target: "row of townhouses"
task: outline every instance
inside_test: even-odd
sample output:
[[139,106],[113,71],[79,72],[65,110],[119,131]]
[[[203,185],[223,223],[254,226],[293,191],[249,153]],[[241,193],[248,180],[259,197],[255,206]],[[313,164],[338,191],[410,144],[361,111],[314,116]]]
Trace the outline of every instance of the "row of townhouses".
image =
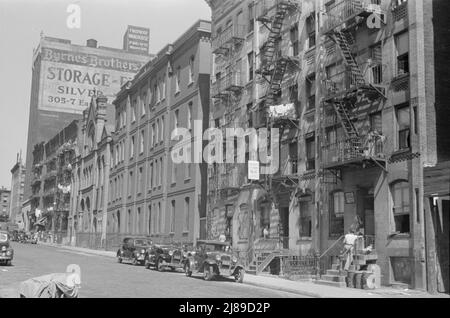
[[[246,264],[249,272],[282,274],[289,270],[307,276],[326,273],[336,263],[343,246],[343,237],[351,228],[363,236],[358,263],[379,272],[382,284],[448,292],[448,270],[449,150],[448,111],[444,105],[447,94],[442,76],[448,68],[445,61],[445,28],[442,16],[448,6],[444,1],[396,0],[227,0],[207,0],[212,12],[212,22],[199,21],[177,40],[163,49],[121,88],[111,105],[105,97],[94,98],[80,119],[51,141],[35,146],[34,159],[40,174],[34,184],[36,188],[30,213],[39,228],[38,215],[58,216],[45,224],[64,243],[93,248],[116,250],[123,238],[130,236],[151,237],[155,243],[194,243],[199,239],[218,239],[225,236]],[[331,278],[328,284],[343,285]]]

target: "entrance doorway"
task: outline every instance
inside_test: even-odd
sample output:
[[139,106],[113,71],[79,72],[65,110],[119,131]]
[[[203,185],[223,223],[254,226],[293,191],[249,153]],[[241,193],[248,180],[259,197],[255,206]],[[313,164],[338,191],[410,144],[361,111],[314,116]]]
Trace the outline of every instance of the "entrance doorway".
[[289,247],[289,207],[280,207],[280,229],[279,233],[281,242],[284,249],[288,249]]
[[370,192],[368,189],[359,189],[358,194],[358,204],[357,213],[359,218],[362,223],[360,230],[364,232],[364,235],[371,236],[375,236],[375,230],[374,207],[374,197],[371,190]]
[[374,197],[369,195],[364,198],[364,213],[363,217],[364,231],[365,235],[374,236],[375,236],[375,230],[374,209]]
[[437,290],[441,293],[449,293],[449,274],[448,270],[449,266],[449,236],[450,230],[449,226],[450,208],[450,200],[444,199],[439,199],[436,206],[434,208],[433,219],[435,235],[436,249],[436,260],[437,282]]

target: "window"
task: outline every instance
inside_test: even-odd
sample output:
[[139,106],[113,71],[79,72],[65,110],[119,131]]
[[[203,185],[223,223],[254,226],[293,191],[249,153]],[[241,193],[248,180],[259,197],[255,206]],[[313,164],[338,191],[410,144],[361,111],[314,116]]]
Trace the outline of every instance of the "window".
[[250,33],[254,31],[254,13],[253,9],[254,9],[253,5],[249,5],[248,10],[248,33]]
[[145,93],[142,98],[141,96],[140,102],[141,106],[141,116],[145,116],[146,112],[146,102],[147,96]]
[[161,117],[160,126],[160,139],[162,143],[164,140],[164,135],[165,137],[164,130],[164,116]]
[[247,57],[248,63],[248,81],[252,81],[253,79],[253,63],[254,65],[253,56],[253,52],[249,52]]
[[137,223],[135,226],[137,234],[142,234],[142,232],[141,228],[143,223],[141,218],[142,218],[141,212],[141,208],[139,206],[137,209],[137,215],[136,219]]
[[144,152],[144,140],[145,134],[144,130],[141,130],[140,137],[140,154],[143,154]]
[[296,23],[294,27],[290,29],[290,40],[292,48],[292,53],[291,51],[292,56],[298,56],[299,52],[299,32],[298,23]]
[[315,137],[311,137],[311,138],[306,139],[306,170],[314,170],[315,168]]
[[181,67],[178,67],[175,74],[175,93],[179,93],[180,91],[180,85],[181,71]]
[[136,108],[137,102],[135,99],[133,102],[133,105],[131,109],[132,113],[132,122],[135,122],[136,120]]
[[138,194],[141,194],[142,193],[143,183],[142,185],[143,179],[143,169],[141,166],[138,171]]
[[178,128],[179,126],[179,110],[175,110],[174,115],[174,128]]
[[162,233],[163,229],[163,222],[162,213],[161,204],[159,201],[158,206],[158,233]]
[[171,177],[171,182],[172,184],[176,183],[177,166],[176,163],[172,162]]
[[315,12],[314,12],[307,18],[306,22],[306,26],[308,35],[308,44],[307,49],[311,48],[315,46],[316,39],[315,20]]
[[307,106],[307,108],[308,110],[316,108],[315,107],[315,99],[316,89],[315,78],[315,74],[312,74],[306,78],[305,84],[306,88]]
[[131,210],[128,210],[127,231],[127,233],[131,233],[132,221],[132,219]]
[[409,106],[404,106],[406,107],[397,108],[396,110],[396,114],[398,134],[398,148],[399,150],[408,149],[410,148],[410,113]]
[[165,75],[162,81],[162,85],[161,100],[164,100],[166,97],[166,77]]
[[370,82],[373,84],[381,84],[383,80],[382,58],[382,49],[381,42],[370,48],[370,57],[372,60],[372,64],[370,67],[369,75],[370,77]]
[[151,144],[152,148],[154,146],[156,142],[155,135],[156,133],[155,128],[155,124],[152,124],[152,131]]
[[148,180],[149,184],[149,189],[150,191],[153,187],[153,163],[150,163],[149,172]]
[[400,76],[404,74],[408,74],[409,72],[409,33],[407,32],[403,32],[403,33],[396,35],[395,36],[395,42],[397,70],[397,76]]
[[153,185],[152,187],[153,189],[157,187],[157,174],[156,172],[158,168],[158,160],[156,160],[152,165],[152,181],[153,179],[152,184]]
[[189,63],[189,84],[193,83],[194,81],[194,73],[195,57],[193,56],[191,56]]
[[161,161],[161,165],[160,168],[161,168],[159,172],[160,174],[159,182],[159,186],[163,185],[162,184],[163,177],[164,167],[164,161],[162,157],[160,160]]
[[159,143],[159,134],[160,130],[159,119],[157,119],[156,122],[155,138],[155,142],[156,144]]
[[332,237],[336,236],[340,236],[344,234],[344,217],[345,197],[343,191],[338,191],[331,194],[330,203],[330,236]]
[[152,213],[152,207],[150,204],[148,207],[148,225],[147,234],[153,234],[153,229],[152,227],[153,223],[152,216],[153,218]]
[[189,231],[189,214],[190,202],[190,198],[188,197],[186,197],[184,201],[184,222],[183,231],[185,232]]
[[376,112],[378,113],[371,114],[370,117],[370,123],[371,131],[377,132],[380,134],[382,134],[382,116],[381,112]]
[[395,232],[402,233],[410,233],[410,194],[409,183],[406,181],[399,181],[391,184],[391,189],[393,201],[393,212],[395,227]]
[[312,207],[312,203],[313,201],[311,196],[307,196],[303,197],[300,197],[299,200],[300,215],[299,222],[299,236],[302,237],[311,237],[312,230],[311,213]]
[[193,103],[191,102],[189,102],[187,110],[187,128],[190,130],[192,127],[192,111]]
[[129,173],[129,177],[128,192],[128,196],[131,196],[133,193],[134,180],[133,171],[130,171]]
[[133,158],[134,157],[135,147],[135,136],[133,136],[131,137],[130,152],[130,158]]
[[174,233],[175,231],[175,211],[176,209],[175,204],[175,200],[172,200],[171,203],[171,215],[170,222],[171,220],[170,227],[170,233]]

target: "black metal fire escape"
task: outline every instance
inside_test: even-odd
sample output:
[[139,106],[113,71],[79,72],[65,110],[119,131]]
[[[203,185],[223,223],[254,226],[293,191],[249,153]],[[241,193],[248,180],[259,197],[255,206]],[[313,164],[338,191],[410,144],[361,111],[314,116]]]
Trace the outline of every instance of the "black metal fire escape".
[[[262,61],[261,68],[256,72],[268,83],[266,95],[262,100],[263,109],[259,109],[265,114],[266,127],[271,128],[279,128],[280,132],[280,142],[285,130],[293,127],[299,129],[298,119],[289,116],[281,118],[274,118],[270,116],[269,111],[270,106],[275,106],[281,91],[283,80],[289,66],[293,65],[298,68],[299,64],[295,57],[286,56],[282,55],[278,47],[285,18],[294,11],[300,9],[300,4],[298,1],[286,0],[277,0],[274,6],[265,8],[263,14],[257,18],[269,31],[268,38],[261,49]],[[294,176],[289,176],[285,175],[281,180],[280,185],[287,187],[291,187],[285,182],[287,177],[289,183],[297,185],[298,181]],[[266,180],[268,188],[272,188],[273,176],[268,176]]]
[[[355,41],[352,33],[355,27],[359,23],[369,14],[361,1],[353,1],[341,0],[336,4],[334,8],[336,12],[327,12],[328,16],[332,23],[324,34],[328,36],[339,47],[341,54],[349,72],[349,79],[350,89],[345,89],[337,92],[326,98],[325,102],[332,104],[335,111],[344,131],[346,138],[352,141],[350,145],[355,153],[359,153],[362,157],[364,151],[363,144],[359,134],[352,121],[351,111],[356,108],[357,98],[363,96],[372,99],[382,98],[386,100],[386,97],[381,89],[367,82],[359,65],[352,53],[351,46]],[[385,167],[379,164],[377,160],[371,157],[374,162],[385,170]]]

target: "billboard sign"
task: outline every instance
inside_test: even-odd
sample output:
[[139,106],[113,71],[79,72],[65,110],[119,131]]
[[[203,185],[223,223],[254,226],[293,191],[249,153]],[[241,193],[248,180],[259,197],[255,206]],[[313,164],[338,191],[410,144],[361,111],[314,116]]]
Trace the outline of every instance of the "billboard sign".
[[145,63],[105,55],[93,54],[84,50],[71,51],[53,48],[43,47],[41,50],[41,66],[40,91],[38,107],[40,110],[55,111],[73,113],[82,113],[83,110],[88,107],[92,97],[105,96],[111,103],[120,89],[127,81],[131,80],[134,76]]
[[124,48],[126,51],[141,54],[148,54],[149,48],[149,44],[150,30],[147,28],[138,27],[129,25],[124,37]]

